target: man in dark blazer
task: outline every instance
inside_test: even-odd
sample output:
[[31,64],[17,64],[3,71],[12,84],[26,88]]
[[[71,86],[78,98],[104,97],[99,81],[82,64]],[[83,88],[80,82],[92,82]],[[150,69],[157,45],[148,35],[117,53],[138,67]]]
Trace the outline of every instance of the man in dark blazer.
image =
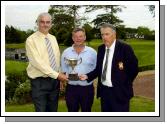
[[132,49],[129,45],[122,42],[116,39],[116,32],[115,27],[114,27],[110,24],[103,24],[100,29],[102,38],[104,44],[98,47],[98,51],[97,58],[96,68],[91,72],[86,75],[80,75],[80,79],[82,80],[86,80],[89,82],[98,77],[97,97],[101,97],[101,111],[106,112],[128,112],[129,110],[129,106],[130,100],[133,96],[133,81],[137,75],[138,73],[138,61]]

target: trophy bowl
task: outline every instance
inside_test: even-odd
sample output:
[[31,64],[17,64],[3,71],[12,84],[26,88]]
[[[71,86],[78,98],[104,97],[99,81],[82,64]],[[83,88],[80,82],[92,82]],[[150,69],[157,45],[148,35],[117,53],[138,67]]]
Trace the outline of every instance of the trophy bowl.
[[77,65],[82,63],[82,58],[79,59],[75,58],[67,58],[69,59],[65,58],[64,59],[65,63],[72,68],[72,70],[68,75],[69,80],[71,80],[75,81],[79,80],[78,73],[77,73],[74,71],[75,67],[76,65],[77,67]]

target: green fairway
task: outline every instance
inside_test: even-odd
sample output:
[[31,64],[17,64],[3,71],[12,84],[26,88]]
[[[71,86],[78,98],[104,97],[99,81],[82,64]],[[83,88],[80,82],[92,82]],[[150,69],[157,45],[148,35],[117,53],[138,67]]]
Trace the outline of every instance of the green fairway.
[[127,43],[131,45],[137,57],[139,62],[139,66],[147,65],[151,65],[155,64],[155,42],[151,41],[141,40],[130,39],[132,40],[127,40]]
[[[136,96],[131,99],[130,107],[130,111],[133,112],[154,112],[155,110],[155,105],[154,100],[146,99],[148,98],[138,97]],[[23,105],[6,105],[5,107],[5,111],[8,112],[34,112],[34,108],[33,104],[27,104]],[[101,110],[100,103],[100,99],[96,99],[95,97],[94,102],[92,108],[92,112],[100,112]],[[67,112],[67,108],[66,105],[65,100],[59,100],[59,103],[58,112]]]
[[5,48],[15,48],[16,49],[21,48],[25,48],[25,43],[22,43],[18,44],[5,44]]
[[5,63],[5,73],[17,73],[25,71],[26,68],[28,64],[27,62],[23,62],[10,60],[6,60]]
[[[150,65],[156,64],[155,63],[155,42],[153,41],[148,40],[132,39],[127,39],[125,42],[131,45],[137,57],[139,62],[139,66]],[[87,45],[93,47],[96,51],[98,47],[98,46],[102,44],[102,40],[98,39],[95,39],[91,41],[89,42],[90,43],[86,42]],[[6,48],[18,48],[23,47],[24,49],[24,45],[23,43],[21,44],[6,44]],[[67,46],[61,45],[59,45],[61,53],[67,48]]]
[[[134,50],[135,54],[137,57],[138,58],[139,66],[150,65],[156,64],[155,63],[155,42],[153,41],[148,40],[132,39],[127,39],[127,41],[123,41],[126,43],[132,46],[133,50]],[[92,47],[97,50],[98,46],[102,44],[102,40],[96,39],[98,40],[93,40],[88,44]]]

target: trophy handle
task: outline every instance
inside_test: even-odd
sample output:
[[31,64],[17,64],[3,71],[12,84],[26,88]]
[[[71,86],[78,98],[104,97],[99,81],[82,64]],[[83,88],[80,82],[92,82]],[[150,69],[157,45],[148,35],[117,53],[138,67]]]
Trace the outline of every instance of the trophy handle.
[[81,64],[82,62],[82,58],[80,58],[78,64]]

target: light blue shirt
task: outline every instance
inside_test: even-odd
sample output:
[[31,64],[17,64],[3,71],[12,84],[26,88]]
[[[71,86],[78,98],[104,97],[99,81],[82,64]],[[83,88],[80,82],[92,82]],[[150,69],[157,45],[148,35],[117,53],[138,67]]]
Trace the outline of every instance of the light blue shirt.
[[[79,74],[78,75],[82,74],[86,74],[94,70],[96,66],[97,53],[96,52],[93,48],[86,46],[85,47],[83,51],[78,54],[73,47],[74,46],[70,47],[64,50],[63,54],[62,52],[61,61],[61,66],[62,72],[66,72],[68,75],[72,70],[72,68],[67,64],[65,62],[64,58],[70,59],[71,58],[75,58],[79,60],[80,60],[81,57],[82,61],[82,62],[76,66],[75,65],[74,71]],[[82,80],[76,81],[70,81],[69,79],[68,83],[72,85],[75,85],[86,86],[90,85],[94,82],[89,82],[89,84],[86,80],[84,81],[80,81]]]

